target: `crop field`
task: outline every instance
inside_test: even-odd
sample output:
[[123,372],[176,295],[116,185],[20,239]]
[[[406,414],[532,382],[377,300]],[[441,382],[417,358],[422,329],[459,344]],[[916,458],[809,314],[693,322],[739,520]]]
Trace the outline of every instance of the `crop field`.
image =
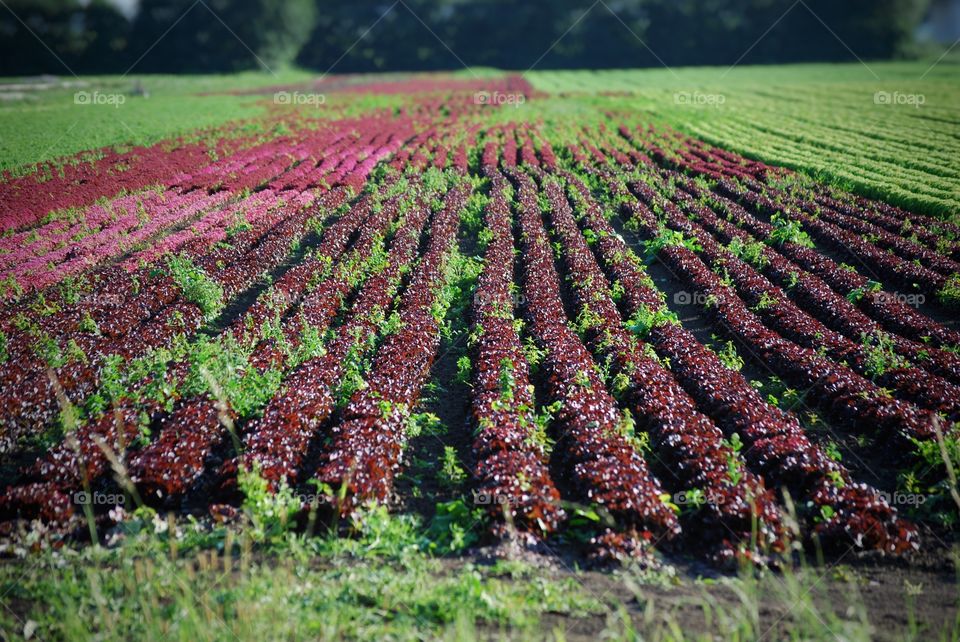
[[954,66],[930,66],[913,63],[873,63],[869,65],[796,65],[776,69],[748,67],[658,70],[562,71],[537,73],[531,78],[538,89],[567,96],[603,95],[609,100],[624,96],[631,109],[649,111],[699,139],[762,161],[803,171],[818,178],[914,211],[945,217],[956,215],[960,202],[957,179],[956,74]]
[[[7,638],[267,639],[332,638],[956,639],[960,634],[956,549],[960,496],[960,74],[947,62],[926,74],[914,63],[876,63],[880,81],[851,64],[824,79],[821,66],[714,69],[306,77],[157,80],[156,97],[129,96],[109,77],[55,89],[31,104],[0,106],[0,130],[7,133],[0,196],[0,631]],[[56,101],[78,95],[93,120],[90,137],[56,138],[73,116]]]

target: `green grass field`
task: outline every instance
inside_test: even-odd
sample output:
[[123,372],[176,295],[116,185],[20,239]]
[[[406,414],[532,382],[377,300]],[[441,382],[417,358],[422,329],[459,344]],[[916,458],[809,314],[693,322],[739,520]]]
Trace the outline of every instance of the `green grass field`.
[[[65,82],[80,83],[76,86],[26,92],[21,100],[0,101],[0,169],[10,170],[106,146],[149,145],[158,141],[262,113],[263,98],[259,96],[237,97],[225,92],[273,85],[304,82],[314,75],[305,72],[289,71],[273,75],[257,72],[232,75],[120,77],[114,76],[93,76],[80,79],[62,78]],[[123,104],[75,104],[75,95],[78,91],[125,95]],[[131,95],[137,81],[148,92],[148,96]],[[16,79],[5,79],[5,84],[20,84]]]
[[[876,612],[869,613],[860,593],[871,583],[870,574],[841,564],[831,567],[829,581],[816,566],[758,575],[747,569],[738,577],[708,575],[694,580],[679,578],[674,568],[652,569],[628,565],[612,573],[586,571],[560,561],[550,568],[537,561],[449,557],[436,550],[437,532],[426,532],[412,516],[391,516],[381,507],[354,519],[355,537],[307,537],[286,532],[272,503],[248,502],[243,529],[209,527],[166,521],[143,509],[112,536],[111,547],[51,550],[28,558],[29,565],[0,563],[0,631],[13,638],[32,638],[34,632],[57,639],[162,640],[364,639],[369,640],[580,640],[588,630],[601,639],[654,641],[791,639],[804,640],[867,640],[878,633]],[[890,606],[911,615],[915,598],[909,591],[891,599]],[[933,632],[914,622],[903,630],[916,640]]]

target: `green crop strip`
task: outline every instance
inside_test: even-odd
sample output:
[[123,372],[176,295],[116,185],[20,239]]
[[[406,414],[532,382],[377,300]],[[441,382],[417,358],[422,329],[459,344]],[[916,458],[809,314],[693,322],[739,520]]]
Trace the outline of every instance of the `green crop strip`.
[[669,70],[544,71],[528,74],[537,90],[565,94],[552,105],[536,109],[537,115],[554,114],[558,120],[576,113],[578,121],[591,112],[643,112],[694,137],[762,161],[803,171],[817,179],[921,213],[947,217],[954,216],[960,207],[960,160],[960,125],[960,74],[955,65],[941,64],[926,73],[928,62],[871,63],[870,70],[860,65],[803,65],[735,68],[686,68]]

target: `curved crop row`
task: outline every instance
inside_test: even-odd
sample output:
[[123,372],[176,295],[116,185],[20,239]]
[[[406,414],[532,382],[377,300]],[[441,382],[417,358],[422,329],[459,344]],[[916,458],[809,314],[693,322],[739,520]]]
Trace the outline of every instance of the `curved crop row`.
[[[851,217],[880,227],[898,236],[903,240],[921,244],[956,261],[960,256],[960,246],[950,240],[960,237],[960,227],[948,222],[917,214],[907,212],[896,206],[841,192],[823,184],[808,185],[801,181],[789,180],[787,191],[792,196],[802,197],[795,202],[816,206],[822,206],[845,217]],[[687,139],[680,141],[689,148],[699,149],[697,157],[709,163],[719,164],[728,169],[750,167],[754,171],[747,171],[752,177],[745,182],[756,191],[762,191],[762,186],[754,184],[754,180],[782,192],[783,188],[777,188],[778,179],[791,177],[789,173],[708,145],[702,142]]]
[[660,482],[650,473],[642,457],[619,432],[620,414],[614,400],[608,393],[588,351],[568,325],[560,294],[560,281],[553,263],[553,254],[541,220],[534,185],[524,174],[508,169],[508,174],[517,186],[523,293],[526,301],[525,309],[533,336],[546,352],[543,365],[549,398],[560,405],[554,428],[558,435],[557,447],[564,462],[564,468],[579,498],[608,510],[627,533],[607,531],[593,542],[601,547],[600,554],[619,555],[653,539],[673,538],[680,533],[680,526],[672,510],[663,502]]
[[[834,290],[818,276],[805,270],[779,253],[776,249],[783,242],[774,236],[766,239],[772,245],[760,244],[752,234],[720,218],[710,209],[678,192],[676,198],[704,228],[742,258],[747,259],[752,265],[784,290],[790,297],[825,324],[855,341],[867,336],[886,336],[896,352],[907,357],[919,367],[960,384],[960,357],[953,353],[895,334],[885,335],[880,325],[862,311],[851,301]],[[704,199],[712,204],[717,201],[693,182],[676,175],[670,177],[678,181],[679,187],[696,199]],[[725,203],[719,203],[718,211],[726,211]]]
[[366,386],[356,392],[344,410],[341,421],[331,428],[329,444],[325,445],[315,477],[335,490],[343,489],[338,497],[328,497],[327,501],[342,516],[369,500],[384,501],[388,496],[403,447],[405,429],[411,405],[418,399],[431,367],[440,341],[438,310],[443,307],[440,291],[458,227],[460,214],[470,193],[469,184],[462,183],[447,194],[432,226],[429,244],[399,305],[400,329],[388,337],[378,350]]
[[768,217],[782,213],[801,224],[804,230],[815,239],[863,264],[874,273],[878,281],[890,282],[909,291],[919,291],[937,297],[947,283],[947,277],[924,267],[883,251],[855,234],[823,220],[812,217],[793,208],[782,208],[765,195],[741,188],[728,181],[721,181],[718,185],[718,191],[723,195],[743,202]]
[[921,262],[924,266],[947,277],[960,272],[960,265],[954,260],[899,235],[890,232],[869,222],[843,214],[826,205],[820,204],[816,205],[797,199],[794,203],[809,215],[816,216],[845,230],[858,234],[881,249],[893,252],[904,260]]
[[[153,310],[149,316],[136,318],[138,307],[126,308],[131,313],[120,316],[129,328],[118,336],[103,335],[98,325],[82,330],[68,341],[67,363],[56,369],[56,376],[67,395],[75,403],[80,402],[97,387],[99,379],[99,365],[110,355],[134,356],[149,348],[164,345],[177,335],[194,333],[204,318],[216,312],[225,300],[230,300],[255,281],[263,271],[280,263],[289,253],[292,241],[304,235],[310,212],[303,210],[275,226],[243,255],[238,248],[216,250],[196,263],[182,258],[173,259],[170,265],[172,275],[166,281],[136,296],[133,305],[141,304]],[[55,419],[58,406],[53,384],[42,362],[7,361],[2,375],[7,385],[0,400],[0,420],[5,424],[45,425]],[[60,358],[62,351],[53,346],[57,353],[53,358]]]
[[389,248],[386,267],[371,276],[360,291],[343,324],[327,346],[326,354],[304,362],[289,377],[267,405],[262,416],[245,426],[243,439],[244,451],[242,458],[228,463],[221,474],[227,486],[231,485],[232,472],[239,464],[258,469],[261,476],[274,487],[295,480],[306,455],[308,445],[318,429],[332,415],[335,405],[334,390],[349,363],[359,359],[369,350],[384,321],[405,270],[415,255],[419,239],[427,222],[429,211],[422,203],[414,203],[409,209]]
[[[4,512],[50,513],[49,499],[78,490],[82,481],[96,482],[108,472],[108,452],[123,453],[140,435],[140,413],[145,412],[159,416],[160,437],[131,457],[130,474],[148,498],[167,498],[181,495],[204,469],[204,461],[215,441],[222,436],[222,421],[234,421],[236,414],[205,393],[179,402],[172,414],[165,414],[157,401],[133,397],[118,402],[113,412],[108,411],[102,418],[82,424],[59,445],[42,458],[27,474],[28,478],[45,480],[41,484],[9,489],[0,502]],[[369,214],[369,208],[356,205],[349,213],[327,229],[318,248],[323,263],[339,266],[347,242]],[[168,364],[167,370],[173,382],[177,373],[189,368],[190,362]],[[62,508],[57,521],[65,522],[71,516],[73,506]],[[148,380],[135,385],[135,390],[151,385]],[[249,311],[243,318],[257,319],[256,314]],[[376,230],[378,226],[370,225],[367,229]],[[266,298],[277,299],[268,292]],[[249,333],[245,338],[251,344]],[[261,328],[257,326],[257,337]]]
[[509,511],[512,522],[519,528],[543,536],[555,530],[566,514],[559,505],[560,496],[549,475],[544,449],[535,439],[536,428],[535,406],[529,376],[529,368],[515,324],[513,286],[514,256],[510,206],[505,192],[509,186],[494,164],[484,166],[484,172],[492,181],[492,196],[485,209],[485,222],[492,235],[484,256],[484,268],[479,276],[473,306],[472,413],[479,432],[472,446],[476,457],[477,490],[496,500],[486,506],[491,518],[502,524],[505,511]]
[[960,227],[928,217],[911,213],[879,201],[870,201],[862,197],[854,197],[848,202],[839,200],[836,194],[822,194],[815,196],[816,202],[831,208],[844,215],[861,219],[895,234],[906,234],[917,242],[956,261],[960,261],[960,244],[956,239],[960,238]]
[[[705,310],[721,330],[735,338],[785,380],[801,388],[810,390],[813,399],[841,421],[852,421],[864,431],[884,431],[903,438],[929,439],[933,437],[933,414],[902,401],[891,398],[877,386],[849,369],[781,337],[764,326],[737,295],[706,267],[693,251],[679,244],[664,243],[657,255],[686,285],[703,294]],[[634,199],[623,204],[624,211],[634,222],[645,239],[653,241],[661,237],[662,229],[654,214]]]
[[796,417],[767,402],[741,373],[725,366],[715,354],[704,346],[686,329],[670,320],[663,301],[630,248],[614,230],[583,184],[572,175],[567,175],[573,197],[579,200],[582,226],[597,235],[594,250],[611,278],[623,289],[622,302],[627,313],[638,322],[643,321],[641,330],[660,357],[669,360],[671,372],[702,409],[713,418],[729,438],[738,434],[746,447],[743,456],[751,470],[763,477],[771,487],[785,488],[798,500],[801,513],[822,539],[850,543],[862,548],[884,550],[893,552],[917,548],[917,533],[914,527],[898,518],[896,511],[870,486],[854,483],[848,471],[807,438]]
[[[772,284],[732,252],[720,246],[696,221],[684,217],[674,204],[643,183],[631,182],[630,187],[648,206],[662,209],[667,228],[690,236],[698,245],[697,254],[702,257],[706,265],[727,278],[737,292],[764,323],[783,337],[808,349],[820,351],[839,364],[846,364],[862,376],[874,378],[878,383],[891,387],[901,397],[922,407],[946,414],[951,420],[960,417],[960,389],[939,377],[895,359],[890,362],[876,363],[876,353],[828,328],[794,305],[782,290]],[[694,207],[693,215],[703,214],[700,210]]]
[[[281,314],[280,309],[287,306],[282,304],[271,309],[281,323],[277,335],[261,339],[257,344],[251,357],[251,364],[261,371],[285,361],[285,353],[297,349],[308,328],[320,334],[326,331],[347,296],[357,286],[357,280],[365,276],[365,270],[361,269],[364,263],[368,262],[375,249],[380,247],[382,238],[396,219],[401,205],[401,195],[394,195],[384,203],[377,203],[377,209],[359,227],[359,235],[351,248],[349,256],[344,258],[329,275],[303,295],[292,308],[285,310],[286,314]],[[317,252],[311,259],[311,263],[319,256],[325,256]],[[320,279],[322,272],[314,272],[314,278]],[[286,290],[281,296],[288,302]],[[270,300],[277,301],[276,293]],[[242,325],[249,328],[248,321]]]
[[[914,309],[889,292],[875,289],[870,280],[849,269],[845,269],[829,258],[812,249],[789,240],[785,240],[778,245],[779,253],[809,272],[817,275],[833,289],[853,302],[868,315],[889,330],[917,342],[928,343],[934,347],[960,346],[960,332],[943,325]],[[770,238],[773,227],[759,220],[736,202],[721,196],[716,196],[732,222],[759,238]]]
[[[58,368],[56,374],[67,394],[74,402],[81,400],[95,388],[98,379],[95,365],[111,354],[133,355],[146,348],[162,345],[179,333],[191,334],[198,327],[202,317],[214,314],[225,300],[230,301],[255,281],[263,271],[277,266],[290,253],[293,243],[298,243],[308,232],[313,210],[307,207],[316,197],[307,192],[292,199],[293,215],[278,211],[257,224],[253,229],[239,233],[228,246],[217,246],[198,256],[195,263],[178,256],[170,262],[171,276],[127,301],[128,331],[121,337],[103,336],[95,320],[81,334],[82,341],[68,341],[68,363]],[[21,360],[7,360],[4,376],[11,385],[0,402],[5,422],[47,423],[54,417],[56,405],[51,383],[43,369],[26,367]],[[391,151],[383,146],[351,171],[350,176],[365,178],[379,158]],[[136,317],[137,303],[147,300],[150,314],[138,322]],[[328,193],[334,202],[347,194],[342,189]],[[62,350],[53,340],[51,351],[62,354]],[[159,291],[165,293],[165,300],[150,296]]]
[[[189,402],[163,421],[167,425],[155,441],[130,458],[130,477],[145,498],[176,498],[184,495],[205,470],[205,461],[219,441],[226,437],[223,424],[234,421],[233,411],[222,402],[203,396]],[[323,337],[345,298],[366,272],[364,268],[399,210],[395,198],[364,222],[360,236],[350,251],[339,260],[333,272],[300,302],[299,313],[288,320],[281,330],[286,340],[285,350],[296,349],[303,334],[309,331]],[[260,371],[285,364],[285,354],[279,350],[275,342],[260,342],[249,356],[250,366]]]
[[[917,342],[929,342],[933,347],[960,346],[960,333],[937,322],[912,308],[888,292],[876,290],[869,279],[852,270],[845,269],[828,257],[808,247],[790,240],[783,240],[778,243],[779,252],[809,272],[817,275],[836,291],[855,302],[866,313],[890,330]],[[678,161],[653,143],[630,138],[634,143],[649,151],[652,158],[662,166],[675,168],[696,176],[705,176],[715,179],[715,195],[711,197],[720,201],[724,212],[737,226],[745,229],[758,238],[765,239],[772,238],[773,226],[757,218],[741,205],[741,200],[754,211],[766,215],[777,214],[777,207],[773,202],[748,190],[731,180],[731,177],[715,170]]]
[[627,330],[611,296],[610,287],[574,220],[570,206],[557,183],[548,181],[545,187],[551,228],[559,238],[562,257],[577,306],[581,327],[597,357],[612,365],[611,375],[623,377],[624,399],[628,402],[638,426],[651,433],[654,455],[663,471],[660,476],[673,491],[690,495],[696,490],[706,498],[703,506],[695,506],[683,524],[715,560],[731,563],[738,557],[761,558],[768,551],[782,549],[782,517],[771,492],[764,487],[762,480],[745,470],[737,452],[722,440],[723,434],[709,419],[697,410],[695,402],[674,380],[670,373],[652,357],[644,353],[644,345]]

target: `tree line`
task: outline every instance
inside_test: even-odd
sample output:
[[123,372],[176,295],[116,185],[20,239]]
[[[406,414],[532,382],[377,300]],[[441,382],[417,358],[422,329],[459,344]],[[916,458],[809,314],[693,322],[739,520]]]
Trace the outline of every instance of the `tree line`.
[[928,0],[779,0],[491,0],[361,0],[346,2],[323,0],[141,0],[136,14],[130,19],[105,0],[7,0],[0,10],[0,75],[140,72],[223,72],[294,64],[323,71],[344,72],[456,69],[462,66],[511,69],[592,68],[777,63],[892,58],[909,52],[917,27],[926,12]]

